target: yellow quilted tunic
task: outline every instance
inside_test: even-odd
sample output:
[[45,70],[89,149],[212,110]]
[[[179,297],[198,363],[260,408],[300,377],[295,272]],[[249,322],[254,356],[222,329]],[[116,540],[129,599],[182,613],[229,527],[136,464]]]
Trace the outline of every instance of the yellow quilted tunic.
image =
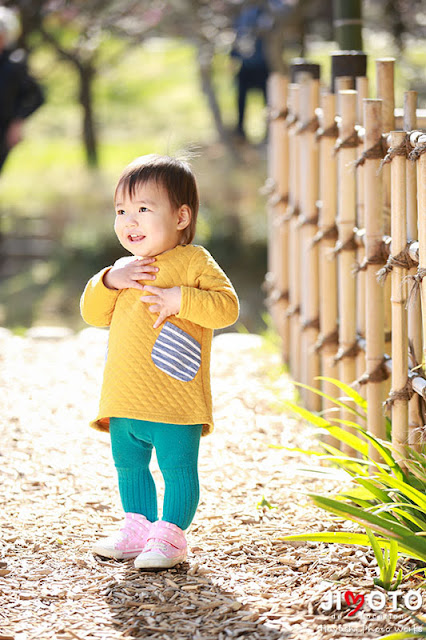
[[159,268],[154,281],[139,281],[143,283],[163,287],[181,286],[182,300],[179,314],[169,317],[157,330],[152,327],[158,315],[149,311],[149,306],[139,299],[145,293],[135,289],[111,290],[104,285],[103,276],[111,267],[102,270],[88,282],[81,299],[81,313],[86,323],[99,327],[111,326],[98,416],[90,425],[102,431],[109,431],[109,417],[123,417],[158,422],[178,424],[203,424],[203,436],[213,431],[211,387],[210,389],[210,356],[213,330],[231,325],[237,320],[239,312],[238,298],[228,278],[206,249],[195,245],[180,245],[165,253],[158,255],[154,264]]

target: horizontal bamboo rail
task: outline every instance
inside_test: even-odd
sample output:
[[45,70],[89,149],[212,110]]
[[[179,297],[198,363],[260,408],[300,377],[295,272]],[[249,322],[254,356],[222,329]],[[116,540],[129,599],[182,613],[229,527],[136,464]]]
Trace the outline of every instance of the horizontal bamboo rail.
[[[394,59],[384,59],[376,62],[378,98],[368,98],[368,79],[357,78],[355,91],[348,88],[353,82],[344,77],[336,78],[336,95],[323,92],[318,103],[319,80],[300,74],[296,75],[296,82],[288,86],[285,107],[285,152],[276,148],[270,156],[269,175],[278,175],[273,157],[286,157],[279,167],[288,173],[281,181],[285,186],[285,211],[279,214],[287,226],[284,236],[270,231],[269,281],[287,284],[286,315],[288,331],[279,331],[287,344],[283,349],[293,377],[330,395],[335,394],[329,381],[318,382],[318,376],[337,378],[349,385],[356,385],[367,400],[367,429],[378,438],[385,439],[385,409],[392,414],[392,443],[402,461],[406,444],[419,446],[426,441],[426,373],[424,366],[426,351],[426,134],[421,128],[426,122],[426,114],[416,108],[417,92],[407,92],[404,97],[404,110],[395,109],[393,87]],[[310,410],[319,410],[308,394],[302,398]],[[331,408],[331,401],[323,398],[322,409],[327,415]],[[284,325],[279,311],[274,320],[277,328]],[[351,415],[343,411],[340,418],[351,421]],[[378,458],[377,451],[372,449],[371,456]]]

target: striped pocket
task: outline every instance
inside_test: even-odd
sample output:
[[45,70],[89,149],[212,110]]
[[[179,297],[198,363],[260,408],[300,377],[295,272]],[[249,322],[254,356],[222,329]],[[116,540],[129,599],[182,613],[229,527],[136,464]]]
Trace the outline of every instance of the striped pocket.
[[174,378],[185,382],[193,379],[200,368],[201,360],[201,346],[194,338],[181,329],[169,322],[166,322],[157,338],[152,350],[151,356],[154,363],[159,369]]

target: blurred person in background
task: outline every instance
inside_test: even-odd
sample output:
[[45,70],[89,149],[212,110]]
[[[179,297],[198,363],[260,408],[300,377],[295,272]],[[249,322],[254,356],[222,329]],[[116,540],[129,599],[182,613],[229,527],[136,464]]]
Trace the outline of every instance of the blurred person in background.
[[1,171],[10,150],[23,139],[23,121],[43,104],[44,100],[42,91],[39,85],[28,73],[24,51],[20,49],[14,49],[14,45],[19,34],[20,29],[18,20],[14,12],[6,7],[0,6],[0,171]]
[[263,93],[265,104],[267,100],[266,88],[269,69],[264,38],[271,25],[267,12],[259,6],[254,5],[244,8],[234,23],[235,33],[235,40],[230,56],[239,62],[239,66],[236,76],[237,93],[238,121],[235,133],[239,139],[246,140],[246,135],[244,124],[247,94],[251,89],[260,89]]

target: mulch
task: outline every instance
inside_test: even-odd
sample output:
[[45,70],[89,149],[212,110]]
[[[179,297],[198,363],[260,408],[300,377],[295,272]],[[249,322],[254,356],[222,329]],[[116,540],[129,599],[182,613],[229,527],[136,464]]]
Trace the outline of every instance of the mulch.
[[[0,328],[0,382],[2,391],[0,457],[1,478],[0,495],[0,640],[68,640],[146,638],[170,640],[243,638],[273,640],[284,639],[374,638],[387,631],[416,625],[403,611],[390,611],[390,601],[382,612],[369,610],[367,605],[350,618],[351,609],[343,602],[342,610],[323,611],[324,598],[331,592],[368,593],[375,589],[376,563],[370,549],[311,543],[286,543],[278,538],[282,535],[307,531],[354,529],[352,523],[339,521],[312,506],[306,492],[323,492],[341,486],[343,479],[323,480],[317,462],[302,454],[292,455],[270,444],[306,448],[314,442],[311,429],[285,413],[280,403],[295,396],[291,380],[282,370],[279,356],[260,336],[225,333],[215,337],[212,362],[215,432],[202,440],[200,456],[201,502],[188,534],[190,553],[187,562],[167,572],[142,572],[134,569],[132,560],[120,562],[94,557],[90,550],[93,540],[115,529],[123,518],[107,436],[93,431],[87,426],[97,407],[107,334],[104,330],[87,329],[75,334],[65,330],[35,329],[22,338]],[[155,460],[153,470],[161,498],[164,486]],[[412,580],[400,586],[404,592],[417,586]],[[415,565],[404,561],[406,571]]]

